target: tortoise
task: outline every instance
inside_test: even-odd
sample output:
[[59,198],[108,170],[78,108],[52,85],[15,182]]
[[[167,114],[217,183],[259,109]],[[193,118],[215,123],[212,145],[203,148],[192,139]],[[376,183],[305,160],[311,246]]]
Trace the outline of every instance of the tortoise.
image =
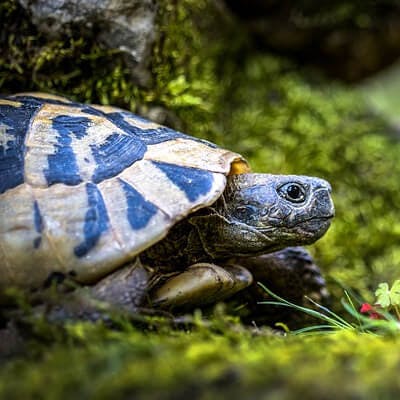
[[0,97],[0,255],[1,259],[0,292],[13,285],[28,291],[41,290],[56,278],[69,278],[80,285],[90,287],[96,297],[124,307],[133,308],[145,303],[157,307],[199,306],[225,299],[249,286],[253,279],[251,272],[240,264],[240,260],[274,252],[287,247],[313,243],[327,231],[334,213],[330,183],[317,177],[252,173],[248,163],[241,155],[150,121],[125,110],[108,106],[81,104],[59,96],[40,93],[23,93]]

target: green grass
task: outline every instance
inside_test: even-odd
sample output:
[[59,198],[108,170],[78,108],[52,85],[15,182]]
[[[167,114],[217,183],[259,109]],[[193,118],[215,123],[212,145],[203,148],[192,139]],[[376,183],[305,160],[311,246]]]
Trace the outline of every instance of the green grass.
[[273,300],[258,303],[266,306],[271,305],[283,307],[287,307],[297,312],[306,314],[314,318],[314,322],[307,326],[291,331],[284,324],[278,323],[278,326],[283,328],[285,332],[296,335],[309,334],[323,334],[344,331],[349,331],[357,333],[364,333],[382,336],[389,335],[399,335],[400,331],[400,322],[398,318],[397,309],[395,313],[391,313],[386,309],[378,309],[379,314],[379,318],[372,318],[367,314],[364,315],[359,312],[362,303],[356,299],[351,297],[347,291],[343,291],[345,296],[341,301],[343,309],[340,314],[333,311],[327,307],[323,306],[308,298],[308,301],[312,304],[313,308],[297,305],[273,293],[261,283],[259,284],[270,296]]

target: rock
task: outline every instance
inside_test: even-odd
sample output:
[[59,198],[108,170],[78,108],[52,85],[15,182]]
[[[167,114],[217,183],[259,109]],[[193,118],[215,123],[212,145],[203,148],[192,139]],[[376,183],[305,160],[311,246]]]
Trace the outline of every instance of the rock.
[[156,0],[27,0],[17,0],[31,14],[33,24],[41,31],[55,38],[63,36],[72,36],[77,31],[85,35],[95,36],[98,41],[111,49],[117,49],[125,54],[127,63],[132,70],[132,76],[137,83],[144,85],[148,83],[150,76],[148,69],[152,48],[156,35],[155,19],[157,10]]

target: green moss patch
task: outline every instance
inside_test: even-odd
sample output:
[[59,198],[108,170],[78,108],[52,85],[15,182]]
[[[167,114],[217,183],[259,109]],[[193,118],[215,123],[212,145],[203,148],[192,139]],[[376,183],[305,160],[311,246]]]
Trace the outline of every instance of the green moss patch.
[[400,389],[397,372],[400,361],[398,350],[399,338],[385,338],[344,331],[336,334],[310,337],[277,337],[266,332],[255,334],[238,326],[225,329],[222,333],[202,328],[189,332],[143,332],[132,329],[119,332],[105,330],[102,326],[78,324],[69,326],[71,343],[53,344],[42,357],[32,357],[30,361],[13,361],[0,371],[0,398],[15,398],[67,399],[71,398],[122,399],[129,398],[176,399],[192,397],[198,399],[210,399],[220,395],[236,398],[265,398],[270,395],[274,398],[296,399],[299,393],[309,399],[336,398],[390,399]]

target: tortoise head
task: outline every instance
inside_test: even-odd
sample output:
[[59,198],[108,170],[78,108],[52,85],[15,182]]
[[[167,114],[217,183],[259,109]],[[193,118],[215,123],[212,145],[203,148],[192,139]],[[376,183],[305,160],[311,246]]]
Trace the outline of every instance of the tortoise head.
[[331,188],[329,183],[322,179],[312,177],[289,175],[252,174],[242,174],[228,177],[227,186],[222,196],[210,209],[210,214],[194,221],[198,228],[207,252],[215,257],[251,255],[272,252],[288,246],[311,244],[322,236],[327,230],[334,215],[334,208],[331,196]]

